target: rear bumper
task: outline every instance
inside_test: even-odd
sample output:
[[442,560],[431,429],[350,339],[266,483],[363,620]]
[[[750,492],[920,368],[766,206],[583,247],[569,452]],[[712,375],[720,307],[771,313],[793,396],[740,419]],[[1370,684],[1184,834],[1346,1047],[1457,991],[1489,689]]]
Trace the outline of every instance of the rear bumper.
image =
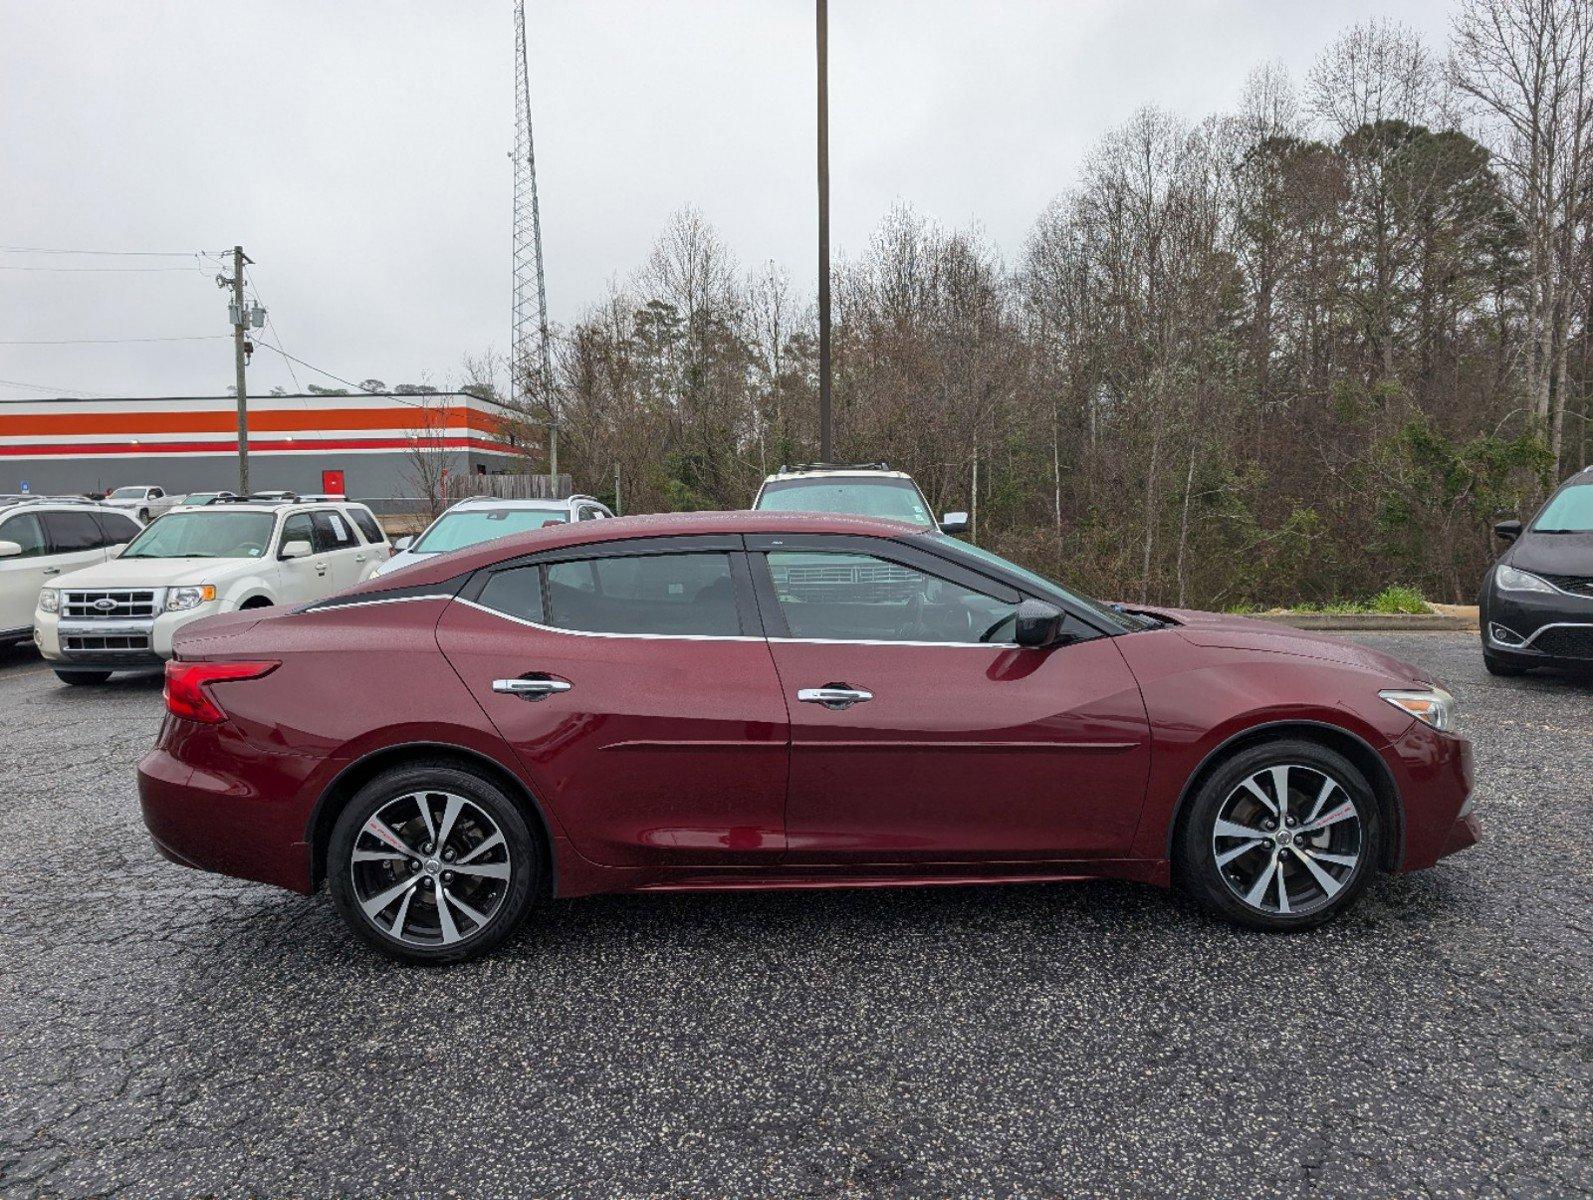
[[[229,754],[214,729],[168,718],[178,729],[170,736],[163,732],[161,745],[144,756],[137,769],[141,814],[159,852],[166,858],[189,867],[271,884],[306,894],[313,890],[304,835],[308,816],[300,799],[305,780],[322,760],[234,748],[225,769],[212,769],[206,752],[214,746],[223,755]],[[167,745],[189,741],[181,757]]]

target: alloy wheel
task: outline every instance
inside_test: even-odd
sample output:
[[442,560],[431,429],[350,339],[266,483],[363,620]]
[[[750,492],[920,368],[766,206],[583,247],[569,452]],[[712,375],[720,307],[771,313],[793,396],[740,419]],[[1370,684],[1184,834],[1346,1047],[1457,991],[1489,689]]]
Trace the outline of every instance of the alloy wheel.
[[1365,842],[1360,813],[1344,783],[1316,767],[1289,763],[1265,767],[1244,779],[1223,801],[1213,826],[1211,849],[1216,867],[1228,889],[1249,908],[1268,915],[1302,916],[1324,908],[1348,885],[1361,868]]
[[384,934],[409,945],[429,947],[453,946],[477,935],[489,925],[509,894],[513,866],[504,833],[484,808],[463,796],[445,791],[423,790],[405,793],[383,804],[357,831],[350,857],[350,874],[355,900],[367,920]]

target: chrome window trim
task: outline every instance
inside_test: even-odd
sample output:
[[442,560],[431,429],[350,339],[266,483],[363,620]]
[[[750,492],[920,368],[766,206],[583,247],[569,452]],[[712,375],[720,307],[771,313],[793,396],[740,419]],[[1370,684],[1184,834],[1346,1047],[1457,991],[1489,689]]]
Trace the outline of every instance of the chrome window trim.
[[709,641],[856,646],[860,645],[949,648],[1020,649],[1017,643],[950,642],[774,637],[750,635],[662,634],[575,630],[539,623],[515,616],[462,597],[453,597],[454,602],[523,626],[550,633],[581,637],[678,641]]
[[329,604],[314,611],[333,611],[352,608],[405,603],[411,602],[454,599],[453,595],[449,593],[385,597],[368,600],[357,600],[336,604]]

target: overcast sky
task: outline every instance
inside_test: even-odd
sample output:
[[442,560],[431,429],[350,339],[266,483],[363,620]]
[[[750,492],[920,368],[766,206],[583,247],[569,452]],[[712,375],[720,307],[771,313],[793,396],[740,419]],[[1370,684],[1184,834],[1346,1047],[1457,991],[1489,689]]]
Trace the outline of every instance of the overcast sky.
[[[69,249],[213,252],[241,242],[258,264],[253,277],[288,352],[351,380],[450,382],[464,354],[508,347],[513,109],[512,0],[281,2],[0,0],[0,246]],[[978,224],[1011,261],[1041,208],[1074,181],[1081,158],[1101,134],[1149,103],[1194,119],[1235,105],[1250,69],[1267,59],[1283,61],[1299,79],[1342,27],[1378,14],[1406,21],[1442,50],[1452,5],[1436,0],[830,0],[832,197],[836,251],[857,250],[896,199],[947,225]],[[813,34],[811,0],[529,0],[528,31],[549,297],[554,320],[569,322],[637,267],[672,211],[697,205],[748,268],[774,258],[810,290],[815,252]],[[227,335],[226,312],[212,262],[0,253],[0,396],[221,394],[233,377],[227,340],[24,347],[17,340]],[[280,358],[260,350],[251,369],[251,393],[294,384]],[[332,381],[299,367],[300,383]]]

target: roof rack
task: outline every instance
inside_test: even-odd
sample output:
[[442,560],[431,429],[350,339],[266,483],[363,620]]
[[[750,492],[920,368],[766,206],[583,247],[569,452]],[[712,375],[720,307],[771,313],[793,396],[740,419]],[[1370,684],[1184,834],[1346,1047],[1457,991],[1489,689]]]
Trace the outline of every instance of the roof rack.
[[247,503],[259,504],[264,503],[297,503],[300,499],[299,495],[293,492],[267,493],[253,493],[245,495],[218,496],[213,503],[218,504]]
[[0,498],[0,506],[20,506],[34,504],[80,504],[97,506],[102,502],[80,495],[69,495],[57,496],[29,494]]
[[813,462],[782,465],[778,472],[782,474],[796,472],[828,470],[864,470],[887,471],[891,470],[890,464],[883,460],[869,462],[853,463]]

